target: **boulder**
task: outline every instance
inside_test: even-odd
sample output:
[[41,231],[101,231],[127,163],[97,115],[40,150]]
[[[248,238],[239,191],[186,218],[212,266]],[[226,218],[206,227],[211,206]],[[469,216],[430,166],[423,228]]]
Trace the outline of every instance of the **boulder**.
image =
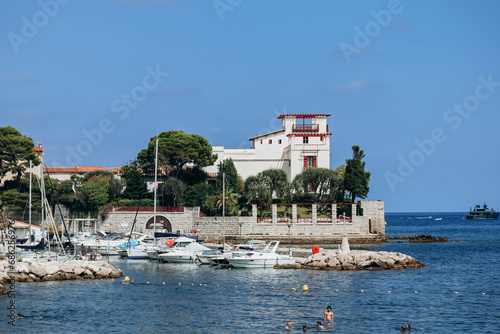
[[45,266],[45,270],[47,275],[53,275],[61,270],[58,264],[56,263],[50,262]]
[[46,273],[45,266],[41,264],[35,264],[37,263],[33,264],[29,267],[30,271],[30,272],[39,277],[42,277],[46,275]]

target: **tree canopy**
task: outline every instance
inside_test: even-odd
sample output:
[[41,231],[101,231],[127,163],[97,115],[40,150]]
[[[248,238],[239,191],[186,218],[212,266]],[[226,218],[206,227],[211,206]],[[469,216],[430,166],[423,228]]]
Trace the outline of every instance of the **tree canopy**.
[[40,160],[35,153],[33,140],[29,137],[23,135],[16,129],[10,126],[0,127],[0,179],[8,173],[17,174],[16,179],[19,180],[23,173],[29,166],[30,159],[35,166],[40,164]]
[[365,162],[361,161],[362,158],[365,157],[363,149],[361,151],[358,145],[352,146],[353,152],[353,159],[346,159],[346,172],[344,178],[344,189],[349,192],[350,192],[352,201],[354,204],[356,197],[364,198],[368,195],[369,189],[368,185],[370,180],[370,172],[365,172]]
[[337,174],[334,170],[323,168],[308,168],[295,177],[293,183],[296,190],[303,193],[315,193],[315,201],[324,203],[329,202],[335,202],[338,192],[341,191],[342,185],[342,176]]
[[220,162],[218,166],[218,173],[216,183],[216,190],[222,194],[223,174],[225,173],[225,180],[226,192],[229,192],[229,190],[235,193],[237,192],[239,184],[238,174],[232,159],[227,159]]
[[144,170],[150,173],[154,165],[156,139],[159,138],[158,145],[158,168],[168,173],[173,173],[175,177],[180,178],[184,166],[188,163],[192,163],[201,167],[212,165],[217,160],[217,155],[212,153],[212,147],[204,137],[196,134],[187,134],[182,131],[175,131],[162,132],[157,136],[151,138],[147,148],[140,151],[137,157],[137,161]]

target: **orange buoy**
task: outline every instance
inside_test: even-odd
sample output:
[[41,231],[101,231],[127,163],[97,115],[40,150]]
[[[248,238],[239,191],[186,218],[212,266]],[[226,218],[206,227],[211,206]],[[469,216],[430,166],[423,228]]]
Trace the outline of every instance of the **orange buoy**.
[[313,254],[317,254],[319,252],[319,248],[316,244],[312,249]]
[[166,243],[166,245],[171,246],[172,246],[172,245],[174,242],[174,240],[167,240]]

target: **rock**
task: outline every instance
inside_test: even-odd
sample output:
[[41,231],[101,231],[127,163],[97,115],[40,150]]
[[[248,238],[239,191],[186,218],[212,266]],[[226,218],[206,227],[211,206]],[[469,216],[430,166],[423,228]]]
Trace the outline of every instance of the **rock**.
[[47,275],[53,275],[61,270],[58,264],[56,263],[51,262],[45,266],[45,270]]
[[7,291],[1,283],[0,285],[0,294],[6,294],[7,292]]
[[55,279],[53,275],[47,275],[43,277],[42,280],[43,281],[54,281]]
[[280,269],[299,268],[314,269],[337,270],[377,270],[398,269],[421,268],[426,266],[412,257],[400,253],[390,252],[377,252],[356,250],[346,253],[338,254],[335,252],[324,252],[312,255],[305,259],[302,265],[284,266],[275,266]]
[[30,273],[29,265],[25,263],[18,263],[16,266],[15,270],[17,273],[21,273],[28,274]]
[[41,264],[33,264],[29,267],[30,271],[30,272],[39,277],[44,277],[46,274],[45,266]]

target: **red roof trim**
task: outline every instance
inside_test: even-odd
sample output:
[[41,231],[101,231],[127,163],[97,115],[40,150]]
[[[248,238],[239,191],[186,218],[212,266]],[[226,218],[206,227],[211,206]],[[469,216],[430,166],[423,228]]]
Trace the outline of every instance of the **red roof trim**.
[[109,171],[114,173],[118,173],[119,171],[119,167],[108,167],[106,168],[98,166],[78,166],[74,167],[46,167],[44,168],[44,172],[53,173],[86,173],[98,170],[102,170]]
[[288,134],[287,137],[293,136],[298,137],[319,137],[330,136],[333,134],[329,133],[325,133],[321,134],[315,133],[290,133],[292,134]]
[[330,114],[280,114],[279,116],[278,114],[278,119],[281,119],[285,117],[293,117],[301,119],[306,118],[306,119],[310,118],[323,117],[328,117],[332,115]]
[[249,141],[251,141],[261,137],[263,137],[285,131],[286,130],[282,129],[280,130],[279,130],[265,134],[260,135],[250,138]]

